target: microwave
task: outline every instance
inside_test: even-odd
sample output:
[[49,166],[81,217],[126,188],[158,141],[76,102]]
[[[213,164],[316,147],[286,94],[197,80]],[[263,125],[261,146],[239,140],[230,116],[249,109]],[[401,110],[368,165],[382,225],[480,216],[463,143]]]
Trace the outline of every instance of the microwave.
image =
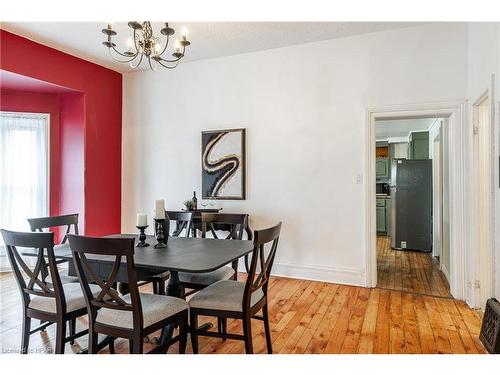
[[390,193],[390,185],[387,183],[376,183],[376,194],[385,194],[389,195]]

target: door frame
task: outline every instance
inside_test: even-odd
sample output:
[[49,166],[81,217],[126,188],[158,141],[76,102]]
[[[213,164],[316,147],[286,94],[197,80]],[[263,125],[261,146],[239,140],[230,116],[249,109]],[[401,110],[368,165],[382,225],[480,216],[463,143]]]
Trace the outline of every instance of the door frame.
[[[492,99],[492,86],[487,90],[473,103],[471,116],[474,131],[472,152],[473,156],[473,181],[476,181],[473,185],[476,206],[473,213],[474,221],[474,244],[473,251],[474,277],[474,307],[483,308],[487,299],[493,295],[494,288],[495,268],[495,192],[496,183],[495,174],[495,151],[494,123],[495,105]],[[477,129],[480,125],[478,119],[480,107],[486,101],[488,106],[487,121],[485,128]],[[477,177],[485,173],[489,185],[485,196],[480,196],[480,185],[484,186],[484,180],[479,181]],[[486,241],[489,244],[487,248],[481,247],[482,241],[480,237],[484,233],[482,229],[486,223],[488,225],[488,229]],[[489,159],[489,169],[482,171],[477,170],[478,166],[477,163],[483,163],[483,158]],[[481,204],[489,206],[488,217],[484,218],[481,214]],[[479,149],[483,146],[487,146],[484,152]],[[480,132],[486,132],[482,134],[477,134],[476,129]]]
[[428,117],[449,118],[449,145],[450,199],[450,292],[456,299],[466,299],[465,249],[470,236],[469,220],[464,213],[468,211],[467,189],[465,176],[468,175],[469,165],[466,151],[467,147],[466,126],[466,101],[461,101],[399,105],[383,106],[366,109],[367,134],[366,139],[366,163],[365,167],[366,179],[365,191],[366,223],[365,239],[366,243],[365,265],[366,269],[365,286],[370,287],[376,287],[377,283],[376,218],[376,211],[375,144],[376,140],[375,123],[376,119],[390,119]]

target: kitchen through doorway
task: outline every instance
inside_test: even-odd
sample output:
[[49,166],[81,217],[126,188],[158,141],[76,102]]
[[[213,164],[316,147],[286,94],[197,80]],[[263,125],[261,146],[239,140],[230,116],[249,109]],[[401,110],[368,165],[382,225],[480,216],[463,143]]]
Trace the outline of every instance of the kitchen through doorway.
[[450,205],[449,150],[449,119],[444,117],[425,116],[420,117],[376,119],[375,123],[376,227],[377,287],[440,297],[450,297]]

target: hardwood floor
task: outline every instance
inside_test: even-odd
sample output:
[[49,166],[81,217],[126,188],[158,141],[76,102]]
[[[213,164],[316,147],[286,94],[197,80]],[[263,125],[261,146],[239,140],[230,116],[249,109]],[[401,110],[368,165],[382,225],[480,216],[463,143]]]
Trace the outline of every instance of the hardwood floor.
[[384,236],[377,236],[377,287],[387,289],[417,293],[440,297],[451,297],[449,284],[446,278],[440,269],[438,261],[432,257],[430,253],[426,253],[415,251],[405,251],[393,250],[390,245],[390,237]]
[[[270,319],[274,353],[486,353],[478,338],[481,323],[478,315],[461,301],[375,288],[373,289],[320,282],[273,277],[270,282]],[[21,326],[21,306],[19,293],[13,277],[9,272],[0,275],[0,346],[3,353],[17,350],[20,344]],[[200,353],[244,353],[243,342],[229,340],[225,342],[215,338],[200,337]],[[37,352],[49,352],[55,347],[55,326],[50,326],[46,332],[36,333],[30,338],[30,350]],[[255,353],[264,353],[266,349],[262,321],[253,321],[252,326]],[[128,340],[116,340],[116,353],[128,353]],[[242,333],[241,324],[229,319],[228,331]],[[71,353],[79,350],[78,345],[72,347],[68,343],[65,353]],[[87,345],[85,336],[77,340],[83,348]],[[153,348],[154,344],[145,344],[145,352]],[[78,323],[79,328],[86,325],[83,317]],[[175,344],[169,352],[175,353],[179,348]],[[189,343],[188,352],[192,351]]]

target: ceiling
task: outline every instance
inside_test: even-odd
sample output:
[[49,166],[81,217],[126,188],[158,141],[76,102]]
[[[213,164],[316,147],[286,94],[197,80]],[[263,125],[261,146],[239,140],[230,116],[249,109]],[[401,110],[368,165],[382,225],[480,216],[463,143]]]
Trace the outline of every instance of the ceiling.
[[[171,22],[170,26],[177,30],[176,36],[185,25],[188,30],[188,38],[192,43],[187,51],[184,62],[234,55],[256,51],[277,48],[292,45],[382,31],[420,25],[423,23],[401,22],[213,22],[183,23]],[[48,46],[121,72],[133,71],[129,65],[113,61],[108,52],[101,42],[105,40],[105,35],[100,31],[106,26],[106,22],[1,22],[1,28]],[[126,41],[131,34],[126,22],[117,22],[113,24],[113,29],[118,32],[115,43],[122,50],[126,50]],[[158,35],[164,23],[158,22],[153,22],[153,28]],[[148,69],[143,60],[142,69]]]
[[389,138],[404,137],[408,137],[410,131],[421,131],[428,130],[434,122],[436,118],[419,118],[415,119],[408,119],[386,120],[379,120],[375,122],[376,130],[376,139],[381,140]]

